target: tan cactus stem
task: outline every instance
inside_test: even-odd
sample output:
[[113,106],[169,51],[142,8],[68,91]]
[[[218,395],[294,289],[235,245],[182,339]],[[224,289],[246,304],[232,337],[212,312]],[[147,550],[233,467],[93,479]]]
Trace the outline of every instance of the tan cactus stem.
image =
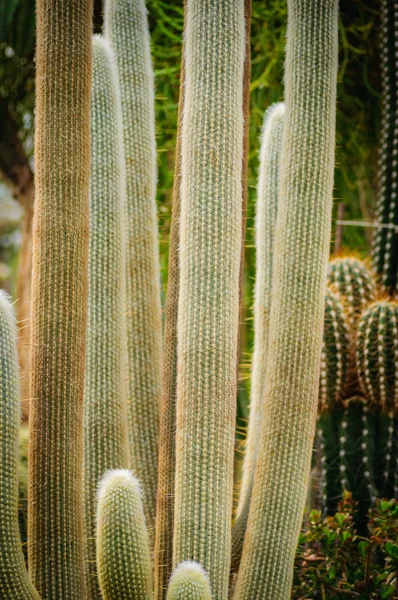
[[111,52],[108,44],[101,36],[94,36],[93,41],[93,75],[91,103],[90,243],[89,250],[89,295],[84,406],[84,518],[86,591],[89,599],[101,598],[96,567],[96,511],[98,482],[107,470],[129,467],[126,391],[126,351],[125,278],[124,217],[125,179],[120,100],[116,73]]
[[127,312],[129,435],[131,467],[143,485],[145,500],[144,506],[150,537],[154,537],[155,523],[158,458],[159,418],[161,391],[162,330],[161,325],[160,279],[156,209],[156,158],[154,104],[154,84],[146,6],[144,0],[108,0],[105,9],[105,34],[114,52],[121,94],[127,194],[126,205],[127,259]]
[[182,55],[180,78],[180,93],[178,113],[177,135],[172,204],[172,219],[170,235],[167,294],[165,312],[163,368],[163,379],[160,420],[159,465],[158,478],[156,524],[155,551],[155,600],[162,600],[166,597],[168,584],[172,571],[173,536],[174,520],[175,455],[176,400],[177,392],[177,332],[180,268],[179,270],[180,218],[181,160],[181,127],[184,98],[184,60]]
[[269,323],[271,304],[273,248],[278,205],[279,171],[285,108],[283,102],[270,106],[265,115],[261,142],[256,223],[256,277],[254,310],[255,336],[252,372],[252,387],[249,425],[246,444],[243,472],[237,516],[232,535],[232,554],[231,569],[236,570],[239,564],[248,517],[256,459],[259,443],[263,410],[264,386],[267,358]]
[[265,385],[264,412],[249,517],[235,595],[236,600],[289,600],[291,593],[294,558],[306,500],[317,409],[325,299],[326,274],[330,240],[335,134],[336,88],[338,42],[337,32],[338,0],[288,0],[288,27],[285,78],[286,111],[283,138],[278,217],[275,237],[268,362]]
[[31,330],[31,416],[30,430],[28,543],[30,574],[39,594],[47,600],[81,600],[84,596],[83,569],[82,501],[83,401],[88,277],[88,245],[89,197],[91,52],[92,0],[70,0],[66,1],[37,0],[37,13],[35,172],[36,193],[33,232],[33,264]]
[[20,419],[20,393],[19,372],[16,342],[16,322],[14,312],[6,293],[1,289],[0,294],[0,452],[0,596],[2,600],[39,600],[39,595],[30,581],[26,570],[18,524],[18,443]]
[[214,600],[225,600],[228,596],[236,402],[236,370],[239,311],[239,279],[241,252],[242,212],[242,192],[241,179],[243,136],[242,94],[243,68],[245,55],[244,0],[187,0],[185,47],[185,93],[182,132],[182,162],[180,267],[181,271],[178,316],[178,372],[177,395],[175,511],[173,565],[189,560],[199,562],[209,574]]

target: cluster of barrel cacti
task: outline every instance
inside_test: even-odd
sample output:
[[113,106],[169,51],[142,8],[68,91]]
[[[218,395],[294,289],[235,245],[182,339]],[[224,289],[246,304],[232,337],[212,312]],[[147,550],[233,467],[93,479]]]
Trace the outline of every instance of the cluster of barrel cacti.
[[377,497],[398,498],[398,318],[397,283],[398,265],[397,242],[398,214],[396,209],[397,103],[397,77],[396,62],[398,11],[397,3],[383,0],[381,14],[381,66],[383,99],[381,145],[379,171],[379,195],[376,213],[376,231],[373,248],[372,263],[368,265],[354,257],[343,256],[329,262],[328,285],[337,296],[334,311],[326,309],[319,405],[318,435],[316,440],[317,460],[314,472],[320,503],[328,514],[335,511],[344,489],[351,490],[358,503],[357,519],[360,525],[364,523],[366,514]]
[[[288,600],[291,592],[294,558],[307,495],[318,402],[329,416],[356,386],[355,372],[371,401],[387,411],[387,448],[396,433],[389,414],[397,405],[395,380],[397,306],[392,302],[373,303],[359,319],[359,312],[374,298],[374,283],[366,268],[353,258],[334,262],[329,269],[330,288],[324,297],[331,225],[335,134],[338,0],[289,0],[284,102],[266,112],[262,141],[257,209],[257,260],[252,402],[243,480],[235,523],[232,518],[240,287],[247,159],[250,0],[186,0],[180,107],[164,341],[162,350],[160,287],[156,216],[156,161],[153,77],[145,0],[110,0],[106,1],[104,35],[92,38],[92,6],[89,0],[37,0],[37,80],[35,158],[36,196],[34,217],[30,391],[31,403],[29,452],[28,577],[18,530],[17,450],[19,402],[15,323],[7,298],[0,297],[0,593],[3,600],[34,599],[175,600]],[[352,430],[369,417],[362,400],[351,400],[337,425],[341,463],[336,481],[349,482]],[[370,463],[372,432],[364,427],[361,448]],[[358,369],[354,370],[352,328],[358,328]],[[395,457],[384,454],[385,469],[391,482]]]

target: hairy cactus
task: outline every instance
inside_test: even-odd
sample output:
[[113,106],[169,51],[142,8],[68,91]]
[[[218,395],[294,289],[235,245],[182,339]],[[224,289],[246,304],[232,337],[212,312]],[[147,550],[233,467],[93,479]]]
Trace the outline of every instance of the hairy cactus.
[[1,441],[0,450],[0,597],[4,600],[39,600],[39,596],[29,579],[26,570],[18,524],[18,490],[17,465],[20,410],[19,372],[16,344],[16,325],[15,316],[6,293],[0,290],[0,437]]
[[391,410],[398,411],[398,374],[397,370],[398,352],[398,302],[381,300],[374,303],[365,310],[360,319],[356,347],[356,358],[358,374],[362,390],[369,400],[387,411]]
[[218,600],[228,598],[235,424],[237,339],[239,316],[239,278],[241,254],[242,208],[241,173],[243,139],[242,84],[245,51],[244,0],[207,1],[187,0],[185,47],[185,101],[182,128],[182,161],[180,267],[181,271],[178,322],[178,372],[177,395],[175,513],[173,566],[187,560],[199,561],[209,574],[213,595]]
[[280,187],[278,203],[278,216],[274,246],[272,305],[268,341],[269,348],[264,397],[264,414],[261,429],[261,450],[258,454],[248,524],[234,598],[238,600],[261,598],[285,599],[290,598],[294,559],[306,498],[317,409],[324,312],[325,277],[329,250],[333,179],[337,61],[337,28],[338,0],[288,0],[288,27],[285,78],[286,111],[282,147]]
[[381,0],[381,31],[380,35],[381,53],[382,113],[381,144],[379,162],[379,186],[376,213],[377,223],[388,226],[377,228],[373,248],[373,263],[382,285],[390,294],[398,290],[398,203],[397,199],[398,189],[397,167],[398,149],[398,123],[397,119],[398,87],[397,71],[398,33],[398,2],[394,0]]
[[347,381],[350,363],[351,339],[349,322],[342,304],[338,296],[327,288],[325,300],[325,313],[323,335],[319,392],[319,404],[322,411],[333,406],[342,400]]
[[93,76],[91,100],[91,140],[89,294],[84,407],[84,503],[86,592],[89,598],[100,598],[96,565],[96,546],[95,539],[97,486],[102,475],[110,469],[129,467],[125,374],[126,335],[125,292],[124,203],[125,191],[124,164],[120,106],[117,81],[109,46],[103,38],[95,36],[93,40]]
[[265,114],[261,143],[256,222],[256,275],[254,317],[255,340],[252,371],[252,389],[250,409],[250,415],[238,509],[232,537],[232,568],[236,570],[240,558],[249,510],[253,479],[259,440],[263,407],[264,384],[267,359],[269,321],[271,302],[273,248],[278,202],[278,188],[279,170],[285,107],[282,102],[270,107]]
[[206,573],[200,564],[194,562],[186,561],[179,564],[175,570],[171,578],[167,594],[167,600],[212,600],[209,580]]
[[352,324],[356,322],[364,308],[375,298],[376,286],[371,272],[362,261],[354,257],[348,256],[336,258],[330,261],[328,268],[328,273],[327,277],[328,285],[332,286],[345,301],[348,315]]
[[151,600],[153,596],[152,591],[152,569],[148,536],[143,509],[140,484],[131,472],[122,469],[108,472],[101,480],[98,491],[97,535],[97,563],[99,583],[104,600]]
[[47,600],[81,600],[84,596],[83,556],[82,457],[83,450],[82,435],[88,272],[89,181],[92,1],[75,0],[55,3],[51,0],[37,0],[37,10],[35,172],[35,209],[33,229],[33,257],[31,350],[29,484],[28,544],[30,575],[40,595]]
[[154,531],[155,519],[158,455],[159,411],[161,392],[161,348],[162,344],[160,292],[160,281],[155,193],[156,179],[156,158],[154,108],[154,88],[145,0],[107,0],[105,14],[105,34],[114,52],[121,94],[127,191],[126,207],[127,255],[127,314],[129,429],[131,467],[139,478],[145,491],[145,508],[149,530]]

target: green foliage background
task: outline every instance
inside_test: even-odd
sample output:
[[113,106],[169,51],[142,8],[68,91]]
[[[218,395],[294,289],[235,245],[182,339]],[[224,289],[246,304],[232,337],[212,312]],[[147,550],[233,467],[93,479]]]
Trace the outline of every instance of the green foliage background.
[[[340,63],[338,81],[337,143],[334,199],[336,208],[338,201],[345,201],[347,219],[372,219],[375,200],[377,153],[380,119],[379,95],[380,88],[378,44],[379,20],[379,0],[352,0],[342,3],[339,26],[340,40]],[[242,374],[245,380],[248,376],[253,334],[250,325],[255,262],[254,243],[254,224],[259,138],[264,112],[271,103],[283,99],[283,73],[287,12],[286,0],[253,0],[252,33],[252,70],[250,120],[249,202],[246,241],[246,272],[244,293],[245,319],[248,323],[243,347]],[[165,295],[167,283],[168,242],[171,218],[171,197],[176,129],[183,18],[182,0],[147,0],[152,40],[152,48],[156,86],[156,105],[158,161],[158,204],[163,291]],[[0,7],[0,21],[3,25],[0,30],[0,95],[6,99],[11,113],[18,127],[28,155],[32,154],[34,87],[34,0],[7,0]],[[368,253],[371,230],[349,226],[344,229],[343,246],[364,255]],[[101,1],[96,0],[94,14],[96,32],[101,30],[102,12]]]

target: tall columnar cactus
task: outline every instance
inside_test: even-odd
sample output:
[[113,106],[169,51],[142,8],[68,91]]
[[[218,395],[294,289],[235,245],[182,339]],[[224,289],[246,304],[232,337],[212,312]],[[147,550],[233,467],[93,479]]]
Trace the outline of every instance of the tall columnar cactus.
[[111,468],[125,468],[129,466],[125,372],[126,339],[124,217],[125,181],[120,102],[117,80],[112,57],[108,43],[97,35],[93,40],[93,75],[91,105],[90,243],[89,250],[89,298],[84,407],[84,483],[86,592],[89,598],[100,598],[96,565],[96,546],[95,539],[97,486],[102,475]]
[[357,320],[368,303],[374,300],[376,291],[376,285],[371,272],[362,261],[354,257],[348,256],[335,258],[329,262],[327,280],[329,285],[333,287],[345,301],[348,314],[352,324]]
[[235,419],[237,341],[239,314],[239,279],[241,252],[242,210],[241,172],[243,139],[242,92],[243,67],[245,55],[244,0],[187,0],[185,54],[185,102],[182,129],[182,176],[181,193],[180,290],[178,320],[178,358],[175,513],[173,560],[175,566],[186,560],[198,561],[209,574],[214,600],[222,600],[228,597],[230,550],[230,527],[232,508],[233,458]]
[[0,597],[4,600],[39,600],[39,596],[28,578],[22,549],[18,523],[18,480],[17,475],[18,437],[20,418],[20,404],[19,373],[16,343],[16,327],[15,316],[6,294],[0,290],[0,437],[1,441],[0,450]]
[[29,561],[31,577],[41,596],[49,600],[80,600],[84,597],[83,570],[82,499],[83,403],[88,275],[89,167],[92,0],[73,0],[55,3],[51,0],[37,0],[35,177],[36,189],[33,231],[33,255],[31,361],[31,409],[29,465]]
[[261,435],[261,450],[258,454],[247,530],[235,592],[236,600],[250,600],[255,598],[290,599],[294,559],[306,498],[317,409],[325,299],[325,284],[330,238],[334,157],[336,88],[338,41],[337,30],[338,0],[288,0],[288,27],[285,78],[286,111],[283,137],[278,215],[274,246],[272,303],[268,341],[269,352],[265,385],[264,412]]
[[154,87],[146,9],[144,0],[107,0],[105,15],[105,34],[114,52],[121,93],[127,192],[126,206],[127,254],[127,310],[129,431],[131,466],[142,483],[145,495],[145,507],[149,531],[154,533],[156,498],[158,450],[159,410],[161,391],[161,326],[160,281],[155,193],[156,179],[156,158],[154,112]]
[[255,340],[252,371],[252,388],[249,426],[246,445],[243,472],[237,516],[232,538],[232,567],[237,568],[241,553],[248,515],[257,453],[259,442],[263,410],[264,383],[267,360],[269,321],[271,302],[273,248],[278,204],[278,188],[279,170],[285,107],[282,102],[270,107],[265,114],[261,143],[256,222],[256,273],[254,317]]
[[380,412],[378,427],[378,440],[375,470],[378,475],[376,482],[380,494],[392,496],[396,487],[397,459],[394,439],[397,435],[398,417],[398,375],[397,371],[398,357],[398,303],[394,301],[381,300],[375,302],[366,309],[360,318],[356,346],[356,356],[358,375],[363,392],[371,402],[377,406]]
[[149,600],[153,599],[152,586],[152,569],[148,537],[142,503],[142,493],[139,481],[128,471],[123,469],[108,472],[101,481],[98,492],[97,541],[97,564],[99,583],[104,600]]
[[206,573],[200,564],[194,562],[186,561],[180,564],[175,570],[171,578],[167,594],[167,600],[212,600],[209,580]]
[[172,571],[174,513],[175,463],[176,465],[175,446],[177,380],[177,351],[178,311],[180,267],[179,266],[180,225],[181,153],[181,130],[185,91],[184,56],[182,60],[180,76],[180,95],[179,100],[176,151],[174,174],[171,229],[170,234],[167,295],[165,313],[163,368],[163,375],[160,420],[159,464],[156,513],[155,559],[154,570],[155,600],[163,600],[167,592],[167,587]]
[[346,387],[350,364],[351,342],[351,335],[350,324],[339,296],[327,288],[325,300],[325,312],[322,347],[320,380],[319,389],[319,402],[321,410],[331,408],[343,399],[344,392]]
[[397,169],[398,147],[398,122],[397,118],[398,100],[397,54],[398,50],[398,0],[381,0],[381,31],[380,35],[381,53],[382,99],[382,119],[381,142],[379,161],[379,180],[378,201],[376,211],[376,222],[390,227],[378,227],[374,240],[373,255],[374,268],[380,277],[381,285],[390,293],[398,290],[398,184]]

